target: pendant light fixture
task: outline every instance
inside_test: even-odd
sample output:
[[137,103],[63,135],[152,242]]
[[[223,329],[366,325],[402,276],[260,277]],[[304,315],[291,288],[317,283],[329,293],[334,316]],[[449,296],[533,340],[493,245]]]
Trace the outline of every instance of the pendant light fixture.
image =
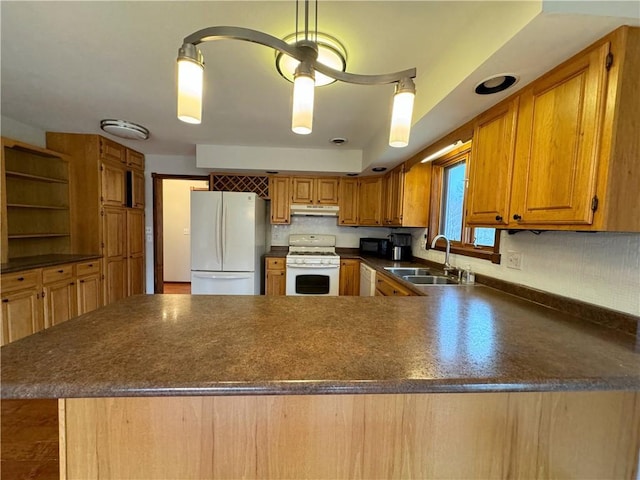
[[[184,122],[197,124],[201,123],[204,62],[202,54],[197,47],[200,43],[222,39],[232,39],[257,43],[277,50],[276,61],[277,69],[286,79],[290,76],[285,73],[285,56],[300,64],[295,67],[293,95],[292,130],[299,134],[308,134],[312,133],[314,92],[314,87],[338,81],[362,85],[395,84],[395,89],[391,122],[389,145],[393,147],[403,147],[408,145],[416,87],[412,79],[416,76],[416,68],[393,73],[376,75],[360,75],[346,72],[346,53],[339,41],[331,42],[332,36],[328,40],[317,40],[323,36],[317,33],[317,0],[315,0],[315,29],[309,31],[309,0],[304,0],[304,31],[299,33],[298,26],[298,1],[296,1],[296,41],[292,43],[290,38],[286,41],[262,32],[241,27],[225,26],[208,27],[193,33],[185,38],[178,52],[178,118]],[[319,52],[322,48],[332,50],[337,60],[336,64],[329,60],[323,63],[323,57],[319,57]]]

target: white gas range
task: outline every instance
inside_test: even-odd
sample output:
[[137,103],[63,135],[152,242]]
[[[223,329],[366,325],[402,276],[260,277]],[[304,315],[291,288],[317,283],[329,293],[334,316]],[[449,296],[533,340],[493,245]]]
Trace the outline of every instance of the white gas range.
[[340,258],[335,252],[335,235],[308,234],[291,234],[289,238],[289,251],[286,257],[286,295],[316,295],[337,296],[339,291],[339,280]]

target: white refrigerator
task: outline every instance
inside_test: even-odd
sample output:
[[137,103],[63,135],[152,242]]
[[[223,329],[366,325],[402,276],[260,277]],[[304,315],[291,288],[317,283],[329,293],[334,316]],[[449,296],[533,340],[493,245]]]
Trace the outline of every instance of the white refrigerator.
[[259,295],[261,288],[261,259],[265,251],[266,233],[265,202],[254,193],[199,191],[192,191],[190,203],[191,227],[191,294],[241,295]]

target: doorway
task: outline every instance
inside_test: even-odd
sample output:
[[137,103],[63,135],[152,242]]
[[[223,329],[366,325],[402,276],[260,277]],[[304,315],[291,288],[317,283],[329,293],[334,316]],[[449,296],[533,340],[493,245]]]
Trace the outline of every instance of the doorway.
[[209,176],[173,175],[152,173],[153,187],[153,221],[154,243],[154,293],[190,293],[190,251],[189,198],[191,189],[209,189]]

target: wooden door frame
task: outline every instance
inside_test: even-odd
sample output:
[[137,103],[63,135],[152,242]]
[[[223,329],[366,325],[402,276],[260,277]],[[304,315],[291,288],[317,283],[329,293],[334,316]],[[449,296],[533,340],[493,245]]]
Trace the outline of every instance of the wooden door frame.
[[153,249],[154,293],[159,294],[163,293],[164,280],[163,273],[163,255],[164,251],[163,238],[163,180],[197,180],[208,181],[210,186],[211,184],[209,175],[189,175],[167,174],[152,173],[153,194],[153,233],[154,247]]

